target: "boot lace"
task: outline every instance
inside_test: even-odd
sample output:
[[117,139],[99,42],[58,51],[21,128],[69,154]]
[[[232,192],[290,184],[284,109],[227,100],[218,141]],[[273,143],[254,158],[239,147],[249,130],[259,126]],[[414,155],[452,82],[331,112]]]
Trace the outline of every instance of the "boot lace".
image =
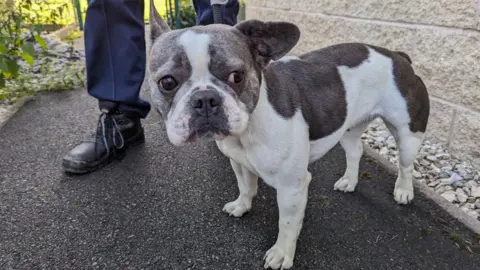
[[[124,138],[121,132],[116,119],[115,114],[104,112],[102,112],[99,117],[96,134],[97,139],[101,139],[104,146],[108,155],[113,149],[113,153],[116,157],[117,153],[116,149],[117,150],[123,148],[124,144]],[[111,145],[114,146],[111,151]],[[97,144],[94,145],[97,147]]]

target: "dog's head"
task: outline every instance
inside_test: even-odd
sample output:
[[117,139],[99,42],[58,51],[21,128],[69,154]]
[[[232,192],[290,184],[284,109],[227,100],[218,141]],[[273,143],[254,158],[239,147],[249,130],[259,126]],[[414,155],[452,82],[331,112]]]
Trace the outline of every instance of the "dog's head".
[[233,27],[218,24],[175,30],[171,30],[158,14],[152,2],[150,8],[151,40],[150,59],[148,64],[150,85],[153,105],[165,121],[168,136],[171,143],[177,146],[204,136],[219,140],[229,135],[237,136],[245,131],[248,125],[250,115],[255,108],[259,95],[261,79],[261,70],[272,60],[276,60],[282,57],[296,45],[300,35],[298,27],[290,23],[282,22],[263,22],[255,20],[248,20]]

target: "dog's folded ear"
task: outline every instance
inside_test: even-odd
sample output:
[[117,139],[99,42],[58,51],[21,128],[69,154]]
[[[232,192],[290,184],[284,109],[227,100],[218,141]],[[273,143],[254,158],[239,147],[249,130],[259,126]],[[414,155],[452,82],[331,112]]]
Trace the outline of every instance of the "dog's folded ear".
[[251,43],[251,49],[257,59],[262,65],[266,65],[271,60],[277,60],[289,52],[297,43],[300,37],[300,29],[295,24],[286,22],[264,22],[257,20],[246,20],[236,25],[235,28],[241,31],[244,35],[248,37]]
[[150,38],[152,43],[160,36],[164,33],[165,33],[171,30],[167,23],[162,19],[160,15],[156,9],[154,4],[154,0],[150,0],[150,14],[149,18],[150,22]]

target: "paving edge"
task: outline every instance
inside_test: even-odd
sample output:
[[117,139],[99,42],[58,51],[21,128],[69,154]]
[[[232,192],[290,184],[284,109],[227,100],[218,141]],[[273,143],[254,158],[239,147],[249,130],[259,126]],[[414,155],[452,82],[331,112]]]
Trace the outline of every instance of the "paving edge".
[[2,129],[9,121],[28,101],[33,100],[34,97],[32,96],[21,97],[16,103],[12,104],[14,105],[9,106],[7,110],[6,115],[3,120],[0,121],[0,129]]
[[[415,180],[413,181],[414,187],[416,192],[420,192],[429,199],[433,201],[447,212],[453,217],[459,221],[475,233],[480,234],[480,223],[474,218],[470,216],[459,208],[454,205],[426,186]],[[396,165],[395,165],[382,156],[367,144],[364,143],[364,151],[365,155],[375,160],[383,167],[391,173],[396,175],[398,172]]]
[[76,24],[70,24],[55,31],[48,34],[48,36],[50,36],[61,40],[65,38],[74,31],[79,26]]

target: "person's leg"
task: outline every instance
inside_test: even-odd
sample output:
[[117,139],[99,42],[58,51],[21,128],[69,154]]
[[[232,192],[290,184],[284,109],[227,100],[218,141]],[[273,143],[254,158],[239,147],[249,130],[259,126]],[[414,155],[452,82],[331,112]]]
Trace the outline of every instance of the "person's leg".
[[114,101],[126,109],[138,112],[142,119],[146,117],[150,109],[150,104],[139,98],[140,89],[145,76],[146,58],[144,16],[144,1],[140,0],[90,0],[86,15],[85,30],[85,41],[88,93],[100,101],[100,108],[104,107],[101,101]]
[[100,109],[104,112],[100,117],[98,128],[95,136],[72,149],[63,159],[63,166],[65,171],[71,173],[86,173],[97,169],[113,160],[119,152],[123,154],[127,148],[144,142],[144,135],[140,120],[146,117],[150,110],[150,104],[139,98],[140,89],[144,79],[146,64],[146,58],[144,22],[144,0],[90,0],[87,10],[84,33],[85,43],[87,78],[87,88],[90,95],[98,99]]
[[[210,3],[210,0],[193,0],[194,8],[197,14],[197,25],[206,25],[214,23],[213,16],[213,10]],[[226,5],[222,6],[222,23],[233,26],[237,23],[237,18],[239,11],[240,6],[238,0],[229,0]]]

